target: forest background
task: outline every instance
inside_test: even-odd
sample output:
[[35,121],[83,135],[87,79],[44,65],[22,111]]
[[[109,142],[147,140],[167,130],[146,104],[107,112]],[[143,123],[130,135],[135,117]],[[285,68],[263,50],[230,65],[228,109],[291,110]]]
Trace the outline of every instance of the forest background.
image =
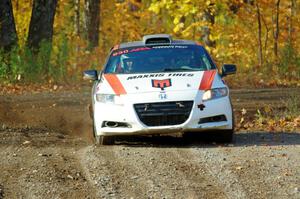
[[112,46],[124,42],[141,39],[143,35],[149,34],[164,33],[170,34],[176,38],[193,40],[203,44],[212,55],[219,66],[225,63],[237,64],[238,72],[235,76],[226,79],[234,88],[247,87],[275,87],[300,86],[300,0],[294,0],[144,0],[0,0],[0,85],[51,84],[74,84],[81,80],[82,71],[91,68],[101,69]]

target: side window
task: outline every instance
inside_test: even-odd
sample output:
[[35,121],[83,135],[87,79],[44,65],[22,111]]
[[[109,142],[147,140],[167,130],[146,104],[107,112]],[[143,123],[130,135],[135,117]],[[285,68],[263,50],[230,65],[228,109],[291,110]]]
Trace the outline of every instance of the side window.
[[113,59],[109,66],[111,67],[108,68],[110,73],[114,73],[116,70],[117,63],[117,59]]
[[207,51],[204,49],[206,59],[208,60],[210,64],[208,65],[211,66],[207,69],[216,69],[217,68],[216,65],[215,65]]
[[107,64],[105,69],[105,73],[113,73],[120,72],[117,70],[120,70],[120,61],[118,57],[110,57],[110,58]]
[[211,65],[210,61],[208,60],[207,56],[203,55],[201,58],[204,63],[207,70],[211,69],[212,68]]

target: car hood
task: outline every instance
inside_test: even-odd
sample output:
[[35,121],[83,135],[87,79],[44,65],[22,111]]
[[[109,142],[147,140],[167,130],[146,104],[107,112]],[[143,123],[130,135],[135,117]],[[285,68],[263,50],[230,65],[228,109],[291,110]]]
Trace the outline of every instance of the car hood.
[[213,87],[221,86],[217,84],[223,84],[220,77],[217,72],[217,70],[211,70],[207,71],[187,72],[179,72],[157,73],[135,74],[103,74],[101,79],[95,89],[96,93],[115,94],[119,95],[130,94],[143,93],[154,92],[171,91],[194,90],[207,90]]

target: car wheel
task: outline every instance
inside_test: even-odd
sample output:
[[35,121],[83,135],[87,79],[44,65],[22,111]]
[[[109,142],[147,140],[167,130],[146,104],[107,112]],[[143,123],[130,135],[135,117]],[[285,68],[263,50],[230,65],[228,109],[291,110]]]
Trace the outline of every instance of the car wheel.
[[96,135],[96,133],[94,121],[93,122],[93,135],[95,142],[96,145],[110,145],[114,144],[114,137],[112,136],[100,136]]
[[234,131],[232,130],[217,130],[212,132],[210,131],[204,132],[206,131],[200,132],[187,132],[183,134],[183,138],[187,140],[189,142],[195,142],[199,141],[204,142],[211,142],[224,143],[228,143],[232,142],[233,138],[233,135]]
[[207,141],[207,134],[204,132],[200,132],[200,131],[198,132],[184,132],[182,136],[182,137],[186,142],[190,143],[199,142],[199,141],[201,142],[205,141],[203,142]]
[[223,143],[231,143],[233,141],[233,137],[234,131],[232,130],[223,130],[221,131],[216,133],[216,137],[217,139],[216,141]]
[[96,144],[99,145],[113,145],[114,143],[114,137],[112,136],[96,136]]
[[89,114],[91,119],[93,119],[93,111],[91,103],[90,105],[89,103],[88,108]]

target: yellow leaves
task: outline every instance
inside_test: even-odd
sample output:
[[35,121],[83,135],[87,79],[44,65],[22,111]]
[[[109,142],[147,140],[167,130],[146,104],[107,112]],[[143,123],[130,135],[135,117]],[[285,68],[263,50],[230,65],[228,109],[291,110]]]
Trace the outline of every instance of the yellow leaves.
[[175,25],[179,24],[181,16],[176,16],[173,21],[173,22]]
[[245,122],[245,117],[247,113],[247,111],[244,107],[241,111],[241,118],[239,124],[239,126],[243,126]]
[[172,23],[171,25],[170,23],[171,28],[175,34],[180,35],[185,38],[189,38],[193,35],[195,35],[196,26],[195,25],[201,22],[203,21],[201,20],[197,20],[193,22],[191,21],[192,17],[195,18],[195,17],[199,18],[200,14],[198,13],[203,13],[204,11],[205,10],[201,10],[205,4],[205,1],[185,0],[179,0],[175,1],[171,0],[163,0],[161,1],[153,0],[149,8],[149,10],[157,14],[164,13],[161,15],[165,16],[166,14],[171,17]]
[[293,120],[294,126],[295,128],[299,127],[300,129],[300,116],[299,116]]
[[268,105],[264,107],[264,112],[267,114],[271,114],[273,111],[271,106],[269,105]]
[[160,5],[159,3],[152,3],[149,8],[149,11],[151,11],[157,14],[161,13],[160,12],[160,8],[161,10]]
[[247,111],[244,107],[241,111],[242,116],[246,115],[247,113]]
[[196,14],[198,11],[199,10],[195,7],[192,7],[190,11],[191,14]]
[[175,33],[179,32],[183,27],[184,29],[184,23],[180,23],[176,25],[173,30]]
[[185,5],[180,6],[179,10],[180,14],[184,16],[187,16],[193,13],[191,13],[191,8],[192,8],[196,9],[191,5],[187,4],[183,4]]
[[177,3],[173,2],[173,0],[163,0],[161,1],[153,0],[150,6],[149,6],[148,10],[153,12],[157,14],[159,14],[161,10],[161,9],[166,8],[167,10],[171,10],[174,9],[174,5]]
[[216,34],[213,33],[209,35],[209,39],[212,41],[215,41],[220,39],[222,35],[221,33],[218,34],[214,33]]

